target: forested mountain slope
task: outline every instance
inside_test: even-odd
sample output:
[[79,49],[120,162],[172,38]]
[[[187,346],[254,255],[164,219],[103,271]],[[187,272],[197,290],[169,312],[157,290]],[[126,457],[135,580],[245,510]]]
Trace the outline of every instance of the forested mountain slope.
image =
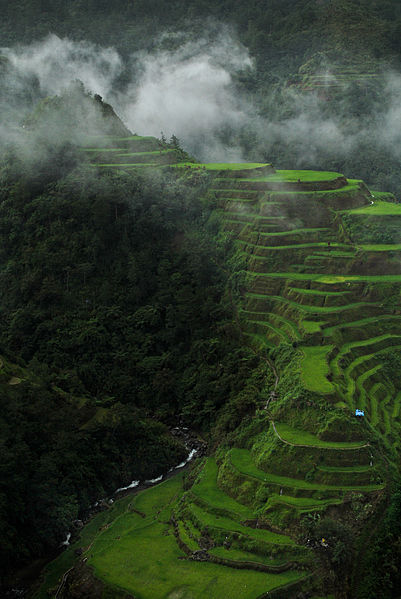
[[18,0],[11,4],[3,1],[1,5],[3,18],[0,32],[5,46],[16,42],[29,42],[51,31],[61,36],[68,35],[76,39],[88,38],[99,43],[113,44],[128,52],[146,46],[150,47],[154,41],[154,33],[164,29],[175,30],[188,27],[201,29],[205,19],[220,20],[238,27],[242,39],[260,59],[275,60],[284,54],[306,57],[318,49],[334,48],[341,52],[357,49],[368,51],[380,58],[389,54],[398,55],[400,50],[399,34],[401,23],[400,5],[394,0],[281,0],[270,0],[262,4],[256,0],[235,2],[228,0],[217,3],[206,0],[201,2],[176,0],[167,4],[161,0],[139,1],[132,3],[119,0],[112,3],[96,2],[33,0],[28,3]]
[[[74,539],[74,544],[47,568],[38,596],[78,597],[89,588],[93,597],[116,594],[149,597],[220,597],[224,591],[235,597],[297,596],[301,593],[340,597],[391,597],[398,583],[396,535],[399,509],[399,296],[399,205],[392,194],[376,191],[337,172],[279,170],[269,163],[201,164],[189,159],[176,142],[134,135],[93,137],[88,131],[84,146],[59,148],[57,169],[49,171],[45,162],[32,161],[22,174],[16,152],[4,155],[2,198],[2,321],[4,424],[12,503],[4,503],[5,557],[14,561],[43,554],[94,500],[133,480],[154,479],[185,458],[187,450],[167,431],[178,423],[208,436],[210,457],[198,461],[188,476],[177,476],[133,498],[129,495],[98,515]],[[21,478],[19,461],[24,460],[33,469]],[[40,116],[25,135],[41,131]],[[19,436],[13,434],[17,412]],[[385,563],[395,564],[390,577]]]
[[[32,581],[32,570],[15,571],[26,565],[39,569],[72,530],[71,546],[47,567],[31,594],[37,597],[135,597],[168,599],[299,597],[351,599],[397,599],[399,585],[400,486],[400,198],[399,127],[401,13],[398,1],[344,0],[245,2],[55,2],[2,2],[1,46],[34,43],[21,51],[4,48],[0,53],[0,109],[2,113],[0,156],[0,416],[2,460],[0,478],[1,594]],[[192,147],[211,151],[239,157],[236,163],[200,163],[184,150],[176,136],[149,137],[140,118],[131,132],[97,88],[88,94],[70,69],[62,73],[55,93],[43,73],[42,38],[50,33],[77,41],[65,42],[91,82],[103,81],[99,72],[116,69],[103,86],[112,98],[136,100],[148,57],[210,66],[223,76],[218,113],[233,107],[234,120],[214,120],[212,130],[198,130]],[[207,454],[185,473],[172,476],[172,469],[188,459],[190,436]],[[196,126],[200,104],[207,99],[199,87],[199,103],[179,105]],[[131,496],[128,489],[143,480],[147,487],[166,475],[163,483]],[[108,501],[122,486],[129,494],[114,504]],[[92,62],[98,53],[101,69],[93,80]],[[38,58],[37,68],[26,60],[29,53]],[[227,89],[238,103],[225,103]],[[175,77],[167,83],[179,95]]]
[[[140,87],[146,60],[167,54],[172,60],[191,61],[191,52],[204,55],[217,44],[216,56],[211,57],[230,71],[230,61],[235,65],[239,43],[248,50],[249,58],[243,68],[236,65],[231,75],[239,107],[249,106],[235,123],[217,124],[214,133],[222,144],[248,160],[268,160],[282,168],[315,168],[317,159],[321,169],[345,172],[354,177],[362,177],[367,183],[389,191],[401,191],[398,165],[397,112],[399,83],[401,17],[399,3],[393,0],[270,0],[266,2],[185,2],[179,1],[166,3],[156,0],[149,2],[47,2],[2,2],[0,33],[3,46],[14,47],[18,44],[34,44],[29,52],[42,52],[39,42],[50,34],[76,41],[78,45],[72,52],[76,60],[89,58],[88,44],[97,43],[94,55],[100,57],[112,47],[120,53],[123,63],[114,60],[111,67],[119,71],[113,83],[113,93],[132,94],[132,88]],[[32,78],[32,96],[34,101],[43,91],[33,75],[32,63],[25,79]],[[155,85],[160,76],[157,70],[152,74]],[[0,77],[7,66],[1,58]],[[169,112],[161,130],[169,127]],[[58,50],[63,57],[63,51],[59,48],[50,53],[49,61]],[[194,136],[194,149],[202,140]],[[10,91],[6,80],[1,89]],[[177,76],[172,89],[180,84]],[[19,90],[20,80],[11,91]],[[327,137],[328,144],[318,141]]]
[[[2,154],[0,202],[1,269],[1,369],[2,507],[1,516],[3,573],[21,563],[43,555],[62,541],[72,521],[95,501],[134,479],[153,479],[187,457],[188,451],[168,430],[187,421],[199,430],[209,430],[218,412],[234,401],[254,376],[258,360],[232,334],[231,306],[223,296],[228,274],[224,259],[232,252],[229,236],[219,233],[218,218],[206,225],[211,208],[200,201],[209,177],[188,176],[181,178],[161,172],[96,170],[87,157],[97,153],[42,137],[49,110],[39,111],[40,118],[22,133],[21,144]],[[233,405],[234,423],[252,406]],[[96,113],[99,101],[86,95],[82,101],[93,105]],[[110,125],[121,135],[119,120],[112,116]],[[67,121],[63,100],[55,103]],[[159,143],[149,138],[139,142],[146,145]],[[157,149],[157,157],[171,151]]]

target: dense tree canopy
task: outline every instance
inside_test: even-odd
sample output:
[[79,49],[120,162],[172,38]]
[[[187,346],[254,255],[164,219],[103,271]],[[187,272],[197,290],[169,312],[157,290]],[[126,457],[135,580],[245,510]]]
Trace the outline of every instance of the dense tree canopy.
[[167,426],[183,423],[207,432],[226,403],[232,402],[240,417],[253,407],[236,399],[246,384],[256,363],[253,355],[240,346],[231,323],[231,305],[222,293],[229,273],[222,266],[232,250],[229,236],[219,233],[219,221],[209,219],[210,210],[200,199],[205,190],[201,180],[158,173],[143,175],[100,172],[85,162],[80,151],[69,146],[53,148],[28,164],[20,163],[16,151],[4,157],[1,173],[0,210],[0,283],[2,299],[0,342],[4,357],[1,383],[2,479],[0,526],[3,533],[2,564],[6,566],[39,554],[60,542],[71,521],[93,501],[135,478],[153,478],[182,460],[187,451],[169,435]]

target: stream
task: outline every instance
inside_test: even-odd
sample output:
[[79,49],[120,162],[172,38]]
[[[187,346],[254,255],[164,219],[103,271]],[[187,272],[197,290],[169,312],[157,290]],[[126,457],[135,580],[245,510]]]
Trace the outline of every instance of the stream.
[[[55,559],[59,553],[66,549],[75,539],[81,529],[87,524],[89,520],[99,512],[108,508],[118,499],[130,493],[139,491],[150,487],[174,475],[179,471],[186,467],[195,457],[200,457],[205,454],[206,447],[206,443],[193,435],[187,427],[174,427],[170,433],[184,445],[188,452],[186,459],[167,471],[152,479],[138,480],[132,480],[130,484],[118,488],[108,497],[102,498],[98,500],[88,508],[87,512],[82,520],[74,520],[71,524],[71,529],[65,533],[65,538],[59,545],[58,552],[47,559],[47,563]],[[4,597],[11,599],[21,598],[25,597],[36,580],[24,581],[25,585],[21,584],[12,588],[6,589]]]

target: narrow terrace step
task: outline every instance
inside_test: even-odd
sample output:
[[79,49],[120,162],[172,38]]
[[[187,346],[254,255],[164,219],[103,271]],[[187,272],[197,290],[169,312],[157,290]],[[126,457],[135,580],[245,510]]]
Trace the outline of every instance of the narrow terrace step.
[[243,475],[260,480],[266,483],[286,488],[306,490],[310,492],[317,491],[347,492],[352,490],[364,492],[370,492],[379,490],[383,488],[385,484],[353,485],[328,485],[316,483],[311,483],[301,479],[296,479],[278,475],[263,471],[256,467],[248,450],[233,448],[230,452],[230,458],[232,466]]
[[321,500],[307,497],[295,497],[288,495],[282,495],[273,493],[275,494],[270,495],[268,501],[268,506],[273,506],[277,504],[281,504],[298,510],[302,512],[316,511],[324,509],[332,505],[339,505],[343,502],[343,498],[330,498]]
[[328,315],[334,313],[338,313],[363,308],[364,310],[377,307],[378,303],[360,302],[355,302],[340,306],[313,306],[305,304],[300,304],[290,300],[287,298],[279,296],[270,296],[270,300],[291,306],[293,308],[301,312]]
[[288,546],[295,546],[295,542],[289,537],[285,535],[281,535],[264,529],[257,529],[246,526],[227,517],[222,516],[218,516],[192,503],[189,509],[193,515],[199,529],[206,528],[204,527],[219,529],[232,533],[238,533],[255,540],[259,540],[269,544]]
[[230,189],[210,189],[210,191],[214,193],[218,198],[223,197],[227,197],[243,199],[257,200],[259,198],[263,195],[257,191],[253,190],[239,190],[228,188]]
[[369,407],[367,404],[367,393],[365,387],[365,382],[370,378],[374,376],[383,366],[382,364],[378,364],[378,365],[367,371],[357,379],[356,384],[356,388],[359,392],[359,396],[357,401],[355,401],[356,406],[360,409],[365,410]]
[[331,336],[337,331],[338,331],[350,328],[365,328],[373,324],[377,324],[377,322],[386,321],[394,321],[395,324],[401,320],[401,315],[386,314],[373,317],[369,317],[354,321],[342,323],[323,329],[324,336]]
[[253,320],[246,323],[246,330],[252,333],[266,335],[267,339],[272,339],[273,341],[275,336],[279,340],[277,341],[287,343],[292,343],[287,333],[283,330],[275,326],[268,322],[264,321],[259,321]]
[[310,433],[302,430],[296,429],[284,423],[272,423],[275,433],[282,442],[295,447],[314,448],[318,448],[323,450],[339,452],[349,452],[353,450],[358,450],[366,447],[369,445],[364,441],[325,441]]
[[[342,369],[339,362],[349,353],[360,348],[369,348],[372,346],[385,343],[390,342],[397,339],[401,339],[401,335],[397,334],[385,333],[387,334],[380,335],[376,337],[350,342],[343,345],[330,364],[330,367],[334,375],[340,376]],[[379,347],[375,353],[376,353],[385,348]]]
[[244,310],[242,310],[241,313],[248,321],[271,322],[277,327],[284,328],[286,329],[286,334],[291,336],[296,339],[301,339],[301,336],[297,327],[294,322],[280,315],[273,312],[259,312]]

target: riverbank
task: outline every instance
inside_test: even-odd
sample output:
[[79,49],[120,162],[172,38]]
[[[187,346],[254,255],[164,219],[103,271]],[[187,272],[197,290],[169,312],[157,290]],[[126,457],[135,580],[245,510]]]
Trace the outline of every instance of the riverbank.
[[185,471],[196,457],[200,457],[205,454],[207,445],[205,441],[192,431],[184,427],[176,427],[171,430],[171,434],[179,440],[186,448],[188,452],[187,458],[176,466],[154,478],[141,481],[134,480],[130,483],[115,490],[110,496],[99,499],[86,510],[80,514],[80,518],[72,523],[70,530],[65,533],[65,539],[60,546],[46,556],[34,561],[12,574],[4,587],[0,590],[1,596],[10,599],[24,599],[36,597],[46,575],[45,570],[50,563],[59,558],[74,544],[80,539],[82,529],[91,522],[93,518],[102,512],[106,512],[111,509],[116,501],[123,499],[127,496],[131,496],[170,478],[181,472]]

